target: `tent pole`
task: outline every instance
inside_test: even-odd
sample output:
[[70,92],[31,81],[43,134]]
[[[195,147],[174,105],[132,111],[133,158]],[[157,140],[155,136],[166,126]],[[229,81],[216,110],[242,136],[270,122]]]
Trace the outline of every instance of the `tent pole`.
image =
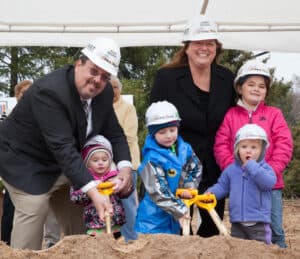
[[203,15],[205,14],[209,0],[203,0],[203,2],[200,14]]

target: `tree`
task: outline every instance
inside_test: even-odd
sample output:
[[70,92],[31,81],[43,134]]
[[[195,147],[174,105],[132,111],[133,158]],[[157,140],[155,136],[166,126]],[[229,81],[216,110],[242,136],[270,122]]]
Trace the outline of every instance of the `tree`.
[[266,97],[266,102],[268,105],[275,106],[281,109],[286,119],[290,125],[293,123],[294,119],[292,116],[291,112],[292,108],[291,95],[292,94],[291,89],[292,84],[291,82],[285,83],[282,78],[280,81],[275,80],[272,84],[271,87],[270,92],[267,98]]
[[19,82],[25,79],[34,80],[38,78],[52,70],[55,69],[63,64],[69,63],[72,59],[77,50],[76,48],[62,48],[40,47],[7,47],[5,48],[0,48],[0,76],[4,82],[0,86],[0,91],[2,91],[10,96],[14,96],[14,86]]
[[284,176],[285,185],[284,192],[284,196],[288,198],[293,198],[300,197],[300,176],[299,172],[300,164],[300,123],[297,124],[292,130],[294,142],[294,147],[293,158],[291,162],[285,171]]
[[293,125],[294,125],[300,121],[300,77],[298,76],[294,76],[292,80],[293,86],[293,91],[291,95],[291,106],[292,104],[291,116],[294,120],[292,124]]

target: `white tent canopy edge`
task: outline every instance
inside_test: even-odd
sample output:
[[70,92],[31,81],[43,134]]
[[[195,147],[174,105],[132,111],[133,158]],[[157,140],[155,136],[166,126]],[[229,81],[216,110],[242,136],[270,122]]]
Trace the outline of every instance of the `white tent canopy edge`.
[[173,46],[181,44],[183,27],[188,18],[205,11],[205,15],[217,22],[224,48],[233,49],[290,52],[300,52],[300,1],[296,0],[283,1],[275,0],[253,1],[243,0],[238,1],[230,0],[212,0],[208,1],[194,0],[155,0],[149,1],[129,0],[125,1],[119,0],[102,1],[92,0],[79,1],[73,0],[72,5],[67,1],[9,0],[5,0],[1,7],[2,11],[0,15],[0,46],[65,46],[82,47],[92,38],[100,36],[114,37],[122,47],[133,46]]

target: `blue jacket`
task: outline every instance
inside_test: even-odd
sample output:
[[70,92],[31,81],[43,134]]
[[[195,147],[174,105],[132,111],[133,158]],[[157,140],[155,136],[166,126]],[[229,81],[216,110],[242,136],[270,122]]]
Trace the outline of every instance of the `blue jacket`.
[[135,228],[137,232],[144,233],[159,233],[180,234],[180,227],[178,220],[186,213],[188,209],[180,199],[175,196],[177,188],[197,188],[201,179],[202,173],[202,166],[199,160],[194,153],[190,145],[183,141],[179,136],[177,140],[177,155],[169,149],[159,146],[152,136],[147,136],[143,150],[143,159],[142,163],[138,169],[138,172],[142,178],[146,191],[145,195],[138,208]]
[[271,223],[271,192],[273,187],[276,182],[276,177],[272,168],[264,160],[257,162],[253,160],[249,160],[245,167],[241,167],[239,162],[235,161],[224,170],[216,184],[209,188],[208,188],[206,192],[210,192],[215,194],[217,199],[221,199],[229,195],[229,207],[230,221],[231,223],[244,222],[256,222]]

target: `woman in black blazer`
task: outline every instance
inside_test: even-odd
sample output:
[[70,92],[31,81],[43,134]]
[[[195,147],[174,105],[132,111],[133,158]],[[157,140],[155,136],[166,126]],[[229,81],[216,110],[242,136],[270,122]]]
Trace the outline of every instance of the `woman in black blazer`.
[[[180,133],[184,140],[190,143],[201,161],[203,165],[203,178],[199,186],[199,192],[202,193],[210,186],[216,183],[221,172],[219,167],[216,163],[213,152],[213,145],[216,132],[221,123],[226,112],[234,103],[234,98],[235,94],[233,86],[233,82],[234,76],[231,71],[217,64],[217,59],[221,51],[222,46],[218,39],[215,23],[206,20],[200,16],[190,22],[185,30],[183,39],[184,45],[175,55],[172,61],[159,70],[156,75],[150,98],[150,103],[162,100],[166,100],[174,104],[177,108],[181,118]],[[200,209],[200,214],[202,219],[202,223],[199,228],[197,234],[203,237],[210,237],[219,233],[214,223],[207,212]],[[223,218],[225,200],[219,200],[216,209],[221,218]]]

